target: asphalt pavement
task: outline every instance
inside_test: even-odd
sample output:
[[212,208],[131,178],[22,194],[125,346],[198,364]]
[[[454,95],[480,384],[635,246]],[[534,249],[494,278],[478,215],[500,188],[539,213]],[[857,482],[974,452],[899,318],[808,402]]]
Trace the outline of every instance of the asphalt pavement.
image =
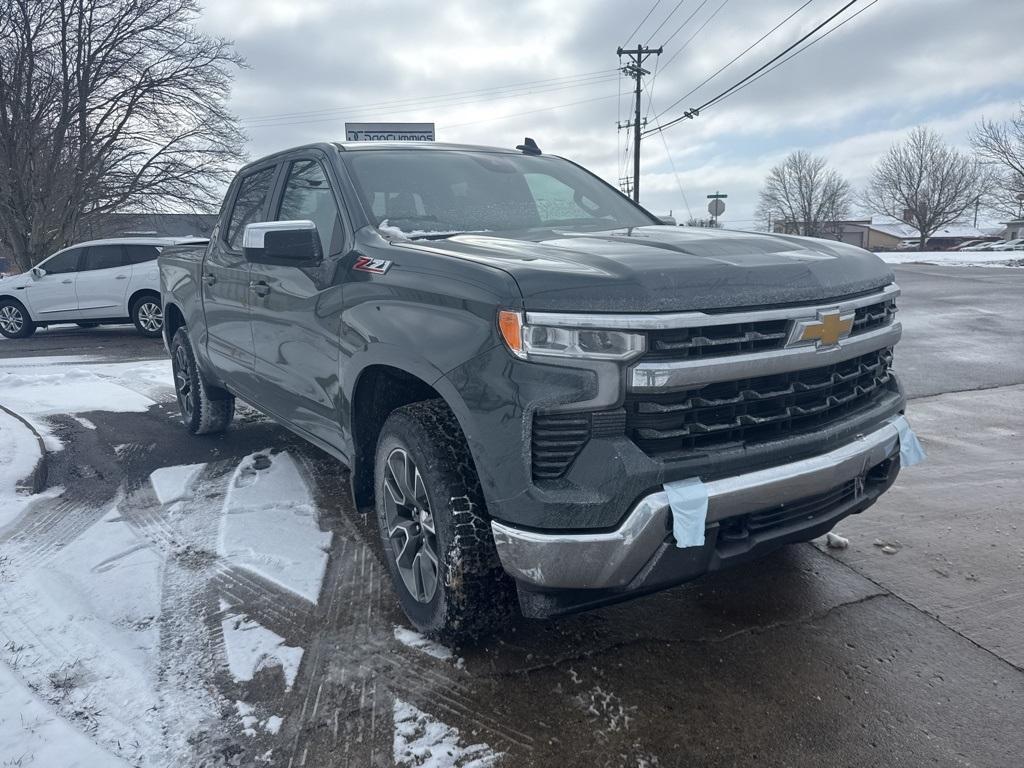
[[[56,419],[65,450],[53,455],[49,482],[96,501],[137,486],[157,467],[193,461],[228,467],[257,450],[277,446],[301,456],[315,480],[325,528],[336,532],[322,600],[311,611],[283,619],[273,592],[251,595],[244,610],[307,652],[295,686],[284,693],[275,680],[255,680],[246,700],[264,698],[286,717],[281,734],[250,739],[225,731],[220,765],[251,765],[272,746],[271,764],[287,767],[392,765],[391,701],[398,696],[501,752],[506,766],[974,766],[1010,768],[1024,764],[1024,522],[1021,518],[1024,478],[1019,453],[1024,422],[1024,338],[1018,320],[1024,301],[1024,270],[962,267],[897,266],[904,335],[895,363],[912,401],[907,412],[929,455],[926,463],[904,471],[881,503],[837,526],[848,549],[796,544],[756,563],[633,602],[553,622],[516,621],[501,636],[479,646],[459,649],[462,667],[393,649],[393,626],[404,623],[378,557],[379,544],[367,520],[349,507],[345,468],[268,421],[249,414],[224,435],[197,441],[173,421],[174,403],[159,403],[144,414],[89,413],[94,431],[70,419]],[[160,357],[162,346],[127,329],[52,328],[24,341],[0,341],[0,357],[86,355],[118,360]]]

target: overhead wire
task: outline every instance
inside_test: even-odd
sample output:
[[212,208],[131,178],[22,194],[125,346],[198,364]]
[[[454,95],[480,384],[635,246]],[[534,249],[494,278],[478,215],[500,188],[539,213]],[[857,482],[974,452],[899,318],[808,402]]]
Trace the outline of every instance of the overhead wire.
[[652,14],[660,4],[661,0],[656,0],[651,8],[625,41],[624,46],[628,45],[639,30]]
[[[859,0],[850,0],[845,5],[781,52],[741,79],[700,106],[695,108],[672,120],[662,124],[658,127],[647,132],[663,131],[685,119],[690,119],[698,113],[723,100],[744,86],[778,61],[812,37],[857,2]],[[660,118],[664,111],[656,117]],[[683,100],[679,99],[675,104]]]

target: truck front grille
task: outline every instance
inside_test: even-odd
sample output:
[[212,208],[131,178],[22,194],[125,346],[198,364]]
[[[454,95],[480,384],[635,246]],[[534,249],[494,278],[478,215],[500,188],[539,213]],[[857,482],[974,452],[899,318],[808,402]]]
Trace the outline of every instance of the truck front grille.
[[[647,360],[684,360],[773,351],[784,348],[789,330],[789,318],[683,328],[653,330],[649,335]],[[896,311],[895,298],[888,298],[875,303],[855,309],[851,337],[882,327],[893,320]]]
[[625,402],[627,435],[649,456],[665,457],[738,447],[747,447],[827,427],[867,409],[888,391],[891,379],[892,348],[885,348],[829,366],[713,384],[694,389],[664,393],[630,393]]

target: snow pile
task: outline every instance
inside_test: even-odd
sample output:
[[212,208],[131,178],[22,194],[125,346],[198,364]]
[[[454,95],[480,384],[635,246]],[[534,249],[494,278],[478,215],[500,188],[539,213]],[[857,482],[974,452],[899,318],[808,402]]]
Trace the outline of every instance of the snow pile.
[[0,409],[0,530],[18,518],[26,506],[34,498],[18,491],[18,484],[32,474],[41,456],[39,445],[35,435],[21,421]]
[[280,667],[285,679],[286,687],[289,691],[294,684],[304,651],[301,647],[286,646],[284,639],[242,614],[227,614],[222,622],[225,650],[231,675],[238,682],[250,682],[259,670]]
[[255,713],[255,706],[242,701],[236,701],[235,706],[243,727],[243,731],[247,736],[254,737],[258,734],[256,728],[258,726],[271,735],[277,735],[283,723],[283,718],[274,714],[261,720]]
[[394,723],[393,758],[396,766],[423,768],[489,768],[496,765],[503,754],[494,752],[490,746],[484,743],[467,746],[460,746],[458,730],[436,720],[413,705],[395,698],[393,711]]
[[875,253],[886,263],[892,264],[925,263],[923,264],[961,266],[965,265],[978,266],[1008,266],[1010,261],[1018,261],[1024,257],[1024,252],[1004,251],[900,251],[896,252],[879,252]]
[[202,463],[159,468],[150,474],[150,481],[159,502],[164,505],[187,498],[194,482],[206,465]]
[[271,456],[268,451],[251,455],[243,460],[233,475],[225,502],[219,541],[219,554],[231,563],[250,570],[313,603],[317,602],[326,568],[332,535],[319,529],[317,509],[310,490],[295,461],[286,452]]

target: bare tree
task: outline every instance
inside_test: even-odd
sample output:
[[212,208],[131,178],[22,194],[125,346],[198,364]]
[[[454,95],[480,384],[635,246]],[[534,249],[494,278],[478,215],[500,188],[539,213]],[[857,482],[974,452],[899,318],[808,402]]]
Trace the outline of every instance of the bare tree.
[[705,228],[722,228],[721,223],[712,218],[703,219],[703,218],[691,217],[686,221],[686,226]]
[[971,138],[974,149],[979,158],[993,170],[993,186],[986,197],[987,204],[998,212],[1019,218],[1024,197],[1024,103],[1021,103],[1018,116],[1004,123],[984,119],[976,126]]
[[817,237],[836,236],[838,222],[847,217],[852,199],[851,186],[838,172],[827,167],[826,159],[801,150],[790,154],[778,165],[771,169],[760,192],[757,216],[770,228],[769,222],[782,222],[792,233]]
[[229,41],[202,35],[194,26],[199,10],[196,0],[0,0],[0,242],[23,271],[73,239],[83,219],[119,210],[193,211],[213,206],[220,187],[241,158],[244,137],[226,106],[233,70],[242,64]]
[[991,175],[977,159],[946,144],[940,135],[926,127],[919,127],[912,130],[906,139],[893,145],[876,165],[864,194],[864,204],[869,210],[881,212],[906,221],[919,230],[919,249],[924,251],[928,239],[941,228],[962,219],[968,210],[972,209],[990,181]]

